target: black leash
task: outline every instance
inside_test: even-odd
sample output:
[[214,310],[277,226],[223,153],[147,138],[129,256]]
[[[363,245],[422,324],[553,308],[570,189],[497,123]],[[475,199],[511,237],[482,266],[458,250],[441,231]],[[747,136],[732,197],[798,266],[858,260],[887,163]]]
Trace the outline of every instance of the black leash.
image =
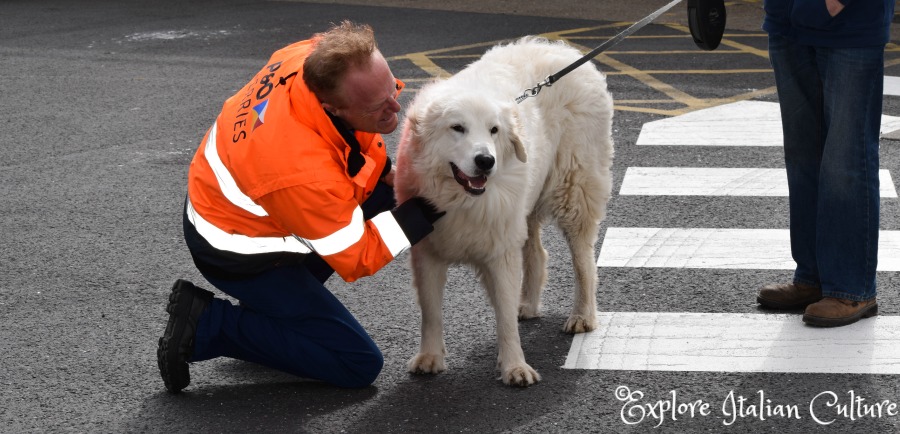
[[516,98],[516,102],[519,103],[530,97],[537,96],[540,91],[543,87],[549,87],[561,78],[576,68],[582,65],[602,52],[618,44],[624,39],[648,24],[683,0],[672,0],[672,1],[629,27],[605,42],[570,65],[556,73],[549,76],[543,81],[537,84],[535,87],[528,89],[521,95]]

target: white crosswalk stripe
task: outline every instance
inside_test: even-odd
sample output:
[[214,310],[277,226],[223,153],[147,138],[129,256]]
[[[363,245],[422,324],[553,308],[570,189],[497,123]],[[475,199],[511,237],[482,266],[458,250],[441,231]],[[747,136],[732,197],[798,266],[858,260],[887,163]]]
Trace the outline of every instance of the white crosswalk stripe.
[[[628,167],[618,194],[623,195],[709,196],[788,196],[786,171],[782,169],[756,168],[712,168],[658,167]],[[881,198],[896,198],[897,194],[889,170],[879,170]]]
[[[753,146],[783,146],[783,142],[779,107],[777,103],[758,101],[742,101],[695,111],[683,115],[650,122],[644,124],[635,145],[662,146],[717,146],[730,147]],[[900,129],[900,117],[882,115],[881,133],[885,134]]]
[[884,86],[883,93],[886,95],[891,95],[900,96],[900,77],[884,76]]
[[[793,270],[795,265],[791,257],[789,231],[785,229],[717,229],[695,228],[608,228],[599,257],[598,266],[605,267],[697,268],[714,269],[776,269]],[[879,238],[879,256],[878,271],[900,271],[900,231],[881,231]]]
[[880,316],[840,328],[818,328],[805,326],[796,315],[778,314],[680,313],[642,312],[600,312],[598,331],[576,335],[564,366],[572,369],[640,370],[667,371],[844,373],[900,374],[900,346],[896,345],[896,334],[900,327],[900,316]]

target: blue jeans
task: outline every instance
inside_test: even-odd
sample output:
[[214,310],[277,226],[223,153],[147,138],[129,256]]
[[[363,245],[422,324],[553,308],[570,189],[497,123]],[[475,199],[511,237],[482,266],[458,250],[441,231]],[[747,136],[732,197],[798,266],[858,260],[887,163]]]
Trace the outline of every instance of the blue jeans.
[[[302,264],[280,267],[241,279],[224,279],[204,274],[205,278],[216,288],[240,301],[239,306],[220,298],[214,298],[199,320],[191,362],[228,357],[256,363],[302,377],[320,380],[342,387],[365,387],[375,381],[383,366],[383,357],[378,347],[354,317],[323,284],[334,272],[318,255],[310,255]],[[394,207],[393,189],[380,183],[372,195],[363,205],[365,219]]]
[[794,276],[794,282],[821,287],[824,296],[860,301],[875,298],[880,206],[879,183],[879,135],[882,110],[884,47],[832,48],[799,45],[784,37],[769,35],[769,55],[775,74],[783,127],[785,160],[789,189],[791,254],[797,265]]

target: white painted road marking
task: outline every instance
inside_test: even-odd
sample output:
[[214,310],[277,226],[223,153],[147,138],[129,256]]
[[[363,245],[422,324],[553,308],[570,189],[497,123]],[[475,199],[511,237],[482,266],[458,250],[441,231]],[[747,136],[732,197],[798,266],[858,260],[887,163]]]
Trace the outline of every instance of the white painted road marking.
[[598,327],[595,331],[575,335],[564,368],[573,369],[732,372],[854,373],[859,374],[900,374],[900,347],[897,343],[897,332],[900,328],[900,316],[878,316],[847,326],[835,328],[816,328],[803,324],[798,314],[668,313],[656,312],[598,312]]
[[[790,250],[789,231],[785,229],[718,229],[696,228],[629,228],[609,227],[606,232],[601,248],[597,265],[603,267],[697,268],[712,269],[772,269],[793,270],[795,266]],[[878,271],[900,271],[900,231],[881,231],[879,235]]]
[[[636,145],[693,146],[783,146],[779,103],[759,101],[740,101],[732,103],[699,110],[678,116],[645,123],[637,140]],[[881,133],[886,134],[900,129],[900,117],[882,115]]]
[[[656,195],[691,196],[788,196],[786,171],[782,169],[754,168],[696,168],[674,167],[627,167],[619,193],[621,195]],[[884,169],[879,171],[881,198],[897,198],[897,193],[889,171]]]
[[885,76],[884,79],[883,94],[886,95],[900,96],[900,77],[889,76]]
[[595,331],[575,335],[564,368],[651,371],[759,372],[843,373],[852,374],[900,374],[900,347],[897,343],[897,332],[900,328],[900,316],[878,316],[843,327],[823,328],[807,326],[800,319],[800,315],[774,314],[627,312],[597,312],[598,325]]

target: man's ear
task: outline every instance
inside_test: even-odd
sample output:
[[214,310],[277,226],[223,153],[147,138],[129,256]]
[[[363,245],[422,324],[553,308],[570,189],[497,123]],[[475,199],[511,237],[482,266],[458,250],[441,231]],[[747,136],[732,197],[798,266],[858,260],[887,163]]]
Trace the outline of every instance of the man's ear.
[[324,110],[332,114],[332,115],[336,115],[337,111],[335,107],[328,103],[323,102],[321,104]]

